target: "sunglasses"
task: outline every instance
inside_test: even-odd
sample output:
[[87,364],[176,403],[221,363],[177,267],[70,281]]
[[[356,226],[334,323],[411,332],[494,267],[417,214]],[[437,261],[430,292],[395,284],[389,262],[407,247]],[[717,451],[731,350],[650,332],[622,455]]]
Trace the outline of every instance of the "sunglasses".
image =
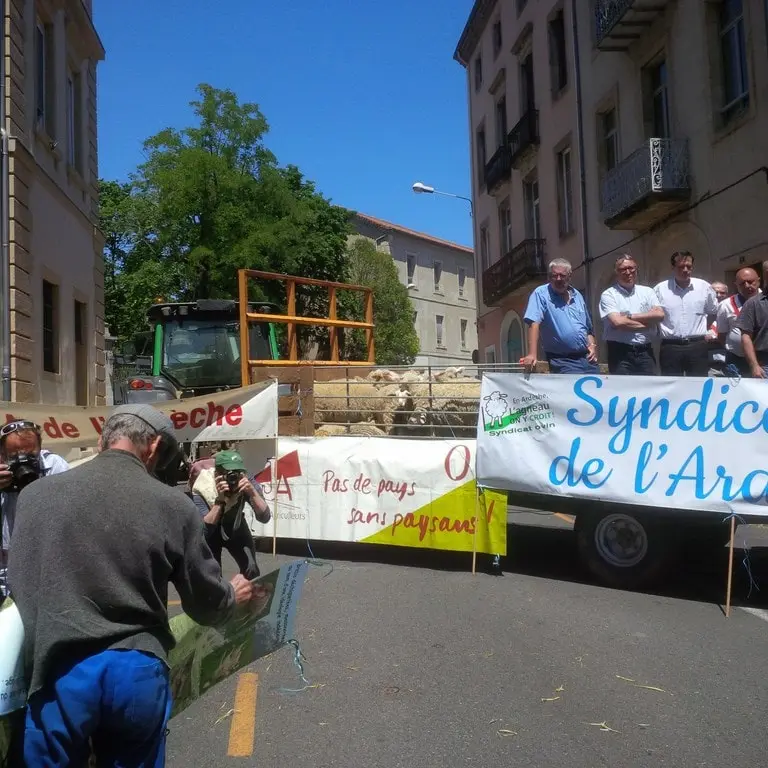
[[18,420],[7,423],[0,428],[0,441],[13,433],[27,431],[34,431],[39,437],[41,434],[41,427],[32,421],[24,420]]

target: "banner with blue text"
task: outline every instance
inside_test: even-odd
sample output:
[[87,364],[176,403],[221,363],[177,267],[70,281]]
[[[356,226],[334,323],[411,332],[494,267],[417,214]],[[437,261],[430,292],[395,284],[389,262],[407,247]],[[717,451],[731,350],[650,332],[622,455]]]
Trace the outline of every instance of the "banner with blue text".
[[494,374],[483,377],[477,441],[477,478],[481,487],[588,498],[673,509],[733,512],[743,516],[768,514],[768,466],[765,459],[768,434],[768,382],[755,379],[644,377],[585,375],[546,375]]

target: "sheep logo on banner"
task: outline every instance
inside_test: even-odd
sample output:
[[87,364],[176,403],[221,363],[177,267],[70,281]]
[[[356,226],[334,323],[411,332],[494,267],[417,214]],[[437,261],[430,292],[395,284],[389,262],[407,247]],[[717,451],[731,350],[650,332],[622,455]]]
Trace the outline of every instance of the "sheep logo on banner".
[[508,395],[496,390],[483,398],[484,402],[482,407],[484,415],[484,429],[491,430],[495,428],[502,428],[505,418],[509,412],[509,405],[507,401]]

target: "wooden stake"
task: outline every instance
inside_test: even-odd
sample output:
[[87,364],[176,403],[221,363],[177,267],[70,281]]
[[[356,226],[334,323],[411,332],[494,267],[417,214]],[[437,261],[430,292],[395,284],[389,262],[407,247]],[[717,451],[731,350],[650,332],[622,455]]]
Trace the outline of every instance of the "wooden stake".
[[276,557],[277,528],[278,518],[278,491],[279,479],[277,474],[278,468],[277,439],[275,442],[275,456],[271,461],[271,474],[274,491],[273,514],[273,544],[272,551],[273,557]]
[[730,612],[732,585],[733,563],[734,552],[735,530],[736,524],[735,517],[731,517],[729,552],[729,556],[727,580],[725,616],[729,618]]
[[477,530],[480,518],[480,501],[479,488],[476,482],[475,497],[475,522],[473,536],[472,568],[472,575],[476,575],[477,547]]

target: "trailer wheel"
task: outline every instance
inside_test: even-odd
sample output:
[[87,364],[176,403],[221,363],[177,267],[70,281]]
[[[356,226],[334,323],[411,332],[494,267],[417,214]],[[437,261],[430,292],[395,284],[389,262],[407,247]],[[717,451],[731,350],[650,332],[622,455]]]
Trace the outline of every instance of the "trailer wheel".
[[671,549],[668,539],[654,522],[643,516],[622,512],[612,512],[604,515],[582,514],[577,516],[575,528],[579,553],[583,563],[599,580],[609,586],[624,589],[636,589],[651,583],[660,577],[669,561]]

